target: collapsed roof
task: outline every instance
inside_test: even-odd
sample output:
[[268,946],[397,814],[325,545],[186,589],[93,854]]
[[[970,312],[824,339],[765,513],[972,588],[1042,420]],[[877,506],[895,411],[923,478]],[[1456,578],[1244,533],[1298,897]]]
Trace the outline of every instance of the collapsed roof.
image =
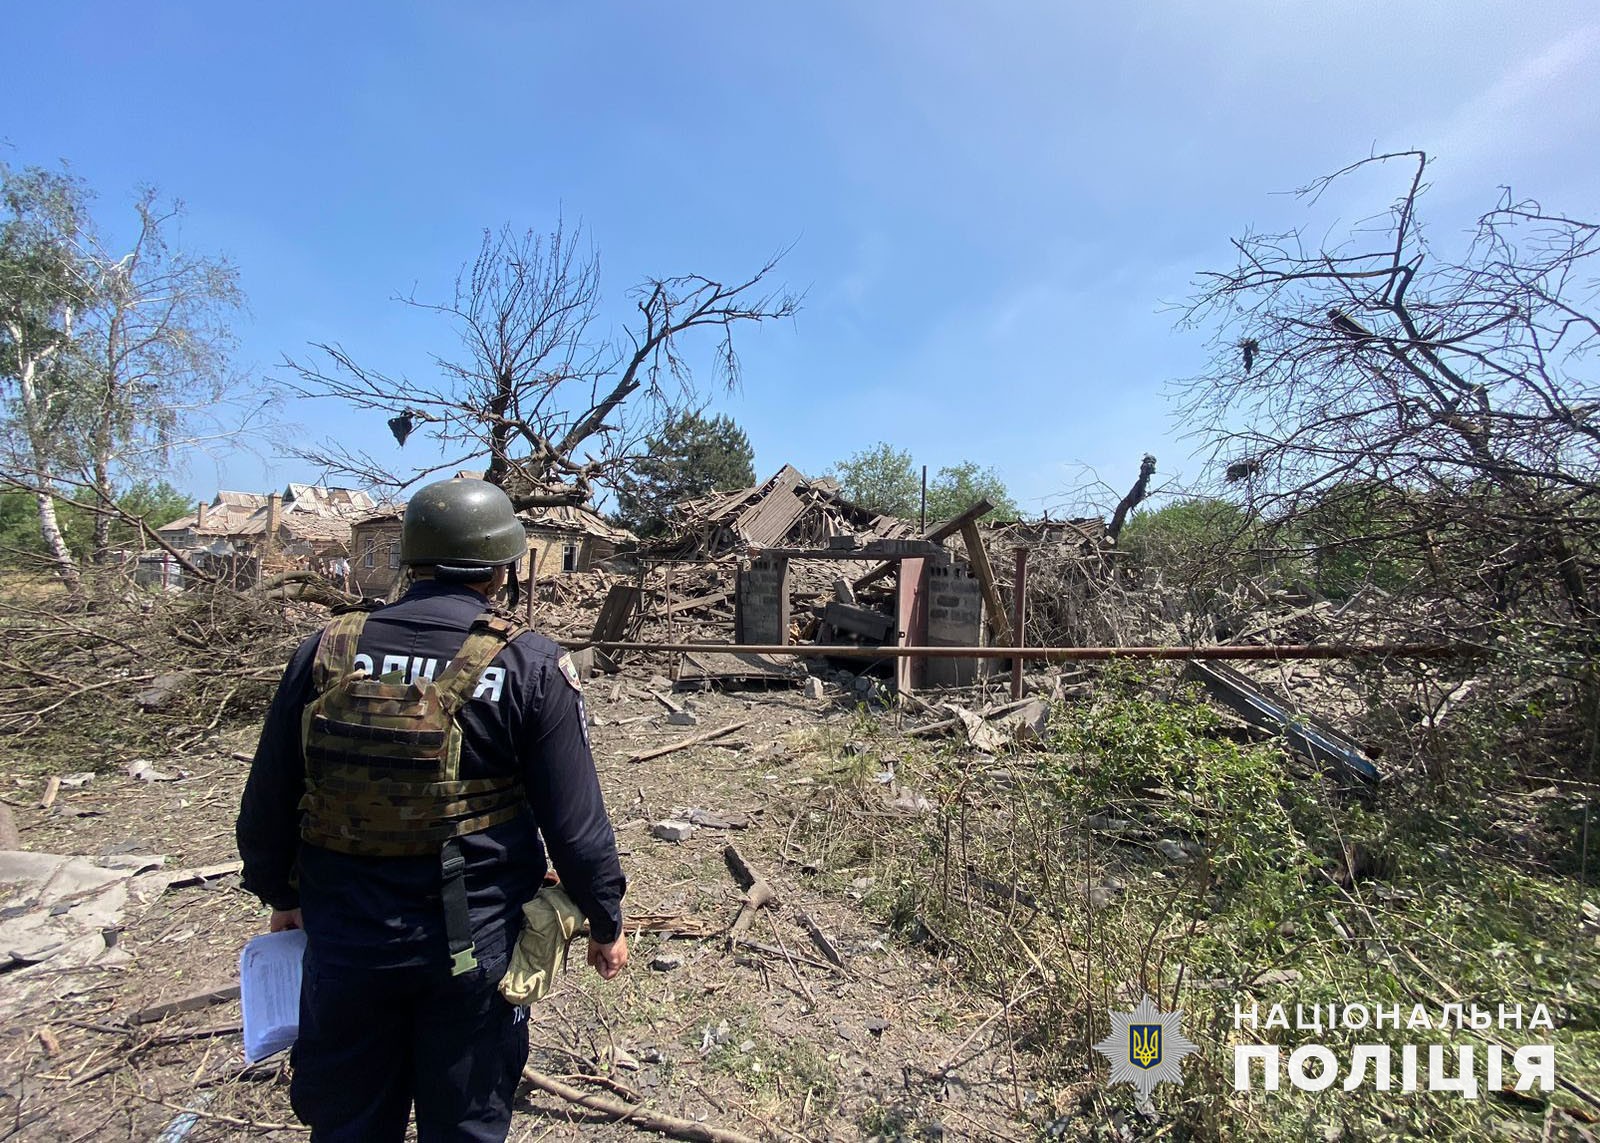
[[377,502],[362,490],[295,483],[289,483],[282,494],[270,494],[220,490],[211,504],[159,527],[156,532],[173,539],[187,535],[197,540],[208,537],[220,540],[265,536],[272,511],[272,495],[278,495],[277,524],[280,537],[316,545],[343,545],[348,539],[353,521],[372,512]]
[[677,504],[668,517],[679,544],[703,556],[716,556],[736,549],[781,547],[825,547],[831,537],[847,535],[888,538],[908,538],[917,534],[913,523],[860,508],[843,497],[836,482],[827,478],[812,479],[787,464],[765,482],[747,489],[712,494]]
[[[586,506],[558,505],[526,509],[517,513],[528,531],[548,531],[586,535],[618,544],[635,540],[632,533],[609,523],[599,514]],[[373,513],[368,513],[356,522],[358,526],[398,522],[404,515],[404,506],[398,506]]]

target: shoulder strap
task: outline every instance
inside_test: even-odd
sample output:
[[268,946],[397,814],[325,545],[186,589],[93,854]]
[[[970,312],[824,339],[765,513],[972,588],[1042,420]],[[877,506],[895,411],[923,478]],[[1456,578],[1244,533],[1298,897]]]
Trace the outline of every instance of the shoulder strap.
[[485,612],[474,621],[462,646],[444,673],[436,682],[445,709],[452,715],[465,703],[483,672],[502,649],[526,629],[521,623],[492,612]]
[[319,694],[352,670],[359,640],[369,612],[362,610],[340,615],[324,628],[318,644],[313,664],[313,679],[316,690]]

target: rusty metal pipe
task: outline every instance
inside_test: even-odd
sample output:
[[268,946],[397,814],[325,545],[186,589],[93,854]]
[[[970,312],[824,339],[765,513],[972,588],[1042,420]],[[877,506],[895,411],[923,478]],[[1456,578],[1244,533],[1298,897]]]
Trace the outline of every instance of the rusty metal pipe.
[[805,658],[848,658],[874,660],[906,657],[1008,659],[1052,662],[1130,660],[1321,660],[1370,658],[1444,659],[1472,657],[1486,653],[1481,649],[1467,644],[1258,645],[1049,647],[854,646],[691,643],[593,642],[586,640],[564,640],[561,645],[570,649],[595,647],[606,651],[783,655]]

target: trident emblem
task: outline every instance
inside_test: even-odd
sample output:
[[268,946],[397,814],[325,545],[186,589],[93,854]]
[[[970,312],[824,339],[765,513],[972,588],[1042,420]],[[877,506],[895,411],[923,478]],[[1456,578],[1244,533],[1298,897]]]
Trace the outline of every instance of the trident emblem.
[[1160,1064],[1162,1059],[1162,1035],[1163,1026],[1159,1024],[1131,1024],[1129,1028],[1129,1059],[1134,1065],[1147,1070]]

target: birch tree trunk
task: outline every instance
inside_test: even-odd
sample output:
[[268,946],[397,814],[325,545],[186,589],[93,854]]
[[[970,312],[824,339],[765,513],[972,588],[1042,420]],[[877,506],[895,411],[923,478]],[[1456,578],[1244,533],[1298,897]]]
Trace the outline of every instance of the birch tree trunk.
[[[50,489],[52,470],[48,433],[49,394],[40,393],[39,370],[57,350],[55,346],[32,353],[27,351],[22,329],[12,324],[10,331],[17,346],[19,360],[18,389],[32,463],[41,538],[58,574],[69,590],[75,593],[81,589],[81,578],[77,564],[66,544],[55,508],[55,498]],[[70,330],[73,315],[69,307],[66,316],[66,328]]]
[[77,592],[81,586],[81,579],[77,565],[66,544],[56,513],[54,496],[48,490],[40,489],[35,491],[42,538],[57,568],[57,572],[70,591]]

